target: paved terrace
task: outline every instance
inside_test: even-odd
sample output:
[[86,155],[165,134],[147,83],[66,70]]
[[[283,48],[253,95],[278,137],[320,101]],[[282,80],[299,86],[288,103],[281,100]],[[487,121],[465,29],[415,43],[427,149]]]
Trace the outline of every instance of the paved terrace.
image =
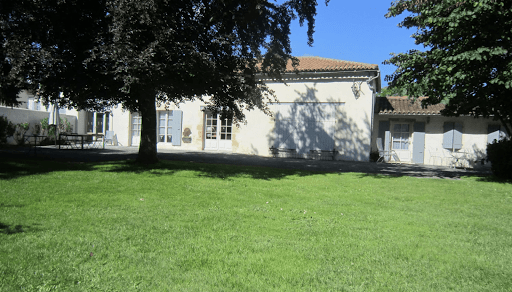
[[[282,158],[275,158],[252,155],[198,151],[168,150],[158,150],[159,159],[164,160],[183,161],[197,163],[236,165],[241,165],[301,170],[338,173],[351,172],[397,176],[403,176],[456,179],[465,176],[491,176],[490,168],[484,166],[473,169],[456,169],[444,166],[436,166],[405,164],[396,164],[344,161],[324,161],[304,159]],[[78,162],[97,162],[136,159],[138,147],[108,146],[104,149],[78,150],[60,150],[54,146],[37,147],[35,153],[33,148],[12,148],[0,149],[0,159],[13,158],[17,159],[52,160]]]

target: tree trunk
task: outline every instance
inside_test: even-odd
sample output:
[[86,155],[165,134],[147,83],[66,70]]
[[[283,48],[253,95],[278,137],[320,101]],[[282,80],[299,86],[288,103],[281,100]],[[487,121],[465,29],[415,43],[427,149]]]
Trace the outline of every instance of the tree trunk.
[[137,159],[137,163],[146,164],[153,164],[158,162],[157,153],[157,149],[156,118],[156,104],[155,93],[151,90],[142,90],[137,93],[137,98],[139,106],[139,110],[141,117],[141,133],[139,151]]
[[506,121],[504,117],[503,119],[503,114],[502,112],[498,112],[500,113],[500,117],[499,119],[502,124],[504,127],[509,138],[510,139],[512,139],[512,130],[510,126],[512,126],[511,119],[509,118],[506,119]]

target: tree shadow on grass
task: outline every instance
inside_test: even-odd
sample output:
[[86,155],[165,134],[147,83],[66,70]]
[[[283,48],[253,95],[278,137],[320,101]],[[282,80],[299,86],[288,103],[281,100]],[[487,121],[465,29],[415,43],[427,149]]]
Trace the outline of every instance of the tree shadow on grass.
[[478,181],[483,182],[490,182],[506,184],[512,184],[512,179],[505,179],[497,177],[493,175],[492,176],[482,177],[479,178]]
[[362,173],[358,176],[361,178],[385,179],[394,179],[404,177],[418,178],[433,179],[443,179],[456,180],[460,180],[462,176],[458,175],[450,174],[437,173],[433,174],[415,174],[393,173]]
[[457,169],[439,168],[420,165],[412,164],[375,164],[378,165],[377,171],[369,173],[361,173],[359,177],[364,178],[369,177],[377,179],[390,179],[400,177],[431,178],[429,179],[443,179],[458,180],[464,177],[478,177],[479,180],[489,177],[488,173],[473,171],[464,171]]
[[15,234],[33,231],[35,230],[32,226],[24,225],[10,225],[0,222],[0,234],[12,235]]
[[141,173],[157,176],[169,176],[182,171],[189,171],[196,172],[196,176],[203,177],[226,179],[233,177],[238,177],[243,176],[263,180],[282,179],[288,176],[306,176],[315,174],[319,174],[319,172],[275,168],[262,166],[249,166],[187,161],[162,160],[156,164],[148,165],[138,164],[133,160],[106,161],[100,162],[90,162],[58,160],[49,160],[42,158],[25,159],[8,158],[0,160],[0,180],[9,180],[21,177],[63,171],[100,171],[126,173]]
[[92,170],[92,164],[87,164],[80,162],[69,162],[51,161],[40,159],[30,159],[26,160],[14,159],[8,159],[4,158],[0,163],[0,180],[9,180],[21,177],[48,173],[62,171],[82,170],[85,171]]
[[218,164],[198,162],[191,162],[171,161],[161,160],[158,164],[152,165],[141,165],[131,161],[120,163],[107,171],[112,172],[121,172],[144,173],[162,177],[172,175],[178,172],[185,171],[190,171],[195,172],[195,175],[199,177],[226,179],[237,177],[249,177],[253,179],[266,180],[282,179],[291,176],[307,176],[320,173],[316,172],[258,166],[249,166],[222,164]]
[[497,182],[508,183],[510,182],[495,179],[480,171],[466,171],[432,167],[419,165],[409,165],[375,164],[360,162],[326,161],[318,161],[299,159],[285,159],[239,154],[196,152],[159,153],[160,163],[153,165],[141,165],[135,163],[136,153],[125,150],[94,150],[80,151],[58,150],[52,151],[45,149],[44,155],[28,156],[23,152],[19,153],[0,151],[0,181],[14,179],[20,177],[62,171],[97,171],[143,173],[158,176],[169,176],[181,171],[190,171],[195,172],[194,176],[225,179],[239,176],[263,180],[281,179],[291,176],[304,176],[351,172],[359,173],[363,177],[372,177],[378,179],[387,179],[404,176],[428,178],[435,178],[458,179],[464,176],[479,176],[483,182]]

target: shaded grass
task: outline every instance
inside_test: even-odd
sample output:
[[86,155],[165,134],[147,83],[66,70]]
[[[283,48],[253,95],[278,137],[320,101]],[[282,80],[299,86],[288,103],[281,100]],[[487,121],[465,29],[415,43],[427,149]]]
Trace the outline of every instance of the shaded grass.
[[0,166],[0,290],[47,291],[165,291],[169,290],[206,291],[240,290],[247,291],[277,290],[282,291],[508,291],[512,285],[512,186],[470,178],[459,180],[444,180],[357,174],[324,174],[299,171],[175,162],[161,162],[155,167],[138,166],[127,162],[92,164],[74,164],[39,161],[4,161]]

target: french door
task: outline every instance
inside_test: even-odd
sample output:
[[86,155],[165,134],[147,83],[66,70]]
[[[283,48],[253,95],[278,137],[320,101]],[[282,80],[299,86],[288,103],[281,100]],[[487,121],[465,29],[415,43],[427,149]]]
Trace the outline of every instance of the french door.
[[391,143],[392,149],[396,152],[399,157],[400,161],[404,161],[406,162],[411,161],[411,149],[412,151],[411,142],[411,125],[408,123],[395,123],[393,126],[392,139]]
[[232,119],[221,119],[219,114],[215,113],[209,112],[205,113],[204,130],[204,150],[232,150]]
[[134,146],[139,146],[140,142],[141,128],[142,121],[141,123],[141,116],[137,113],[132,113],[131,124],[131,145]]

